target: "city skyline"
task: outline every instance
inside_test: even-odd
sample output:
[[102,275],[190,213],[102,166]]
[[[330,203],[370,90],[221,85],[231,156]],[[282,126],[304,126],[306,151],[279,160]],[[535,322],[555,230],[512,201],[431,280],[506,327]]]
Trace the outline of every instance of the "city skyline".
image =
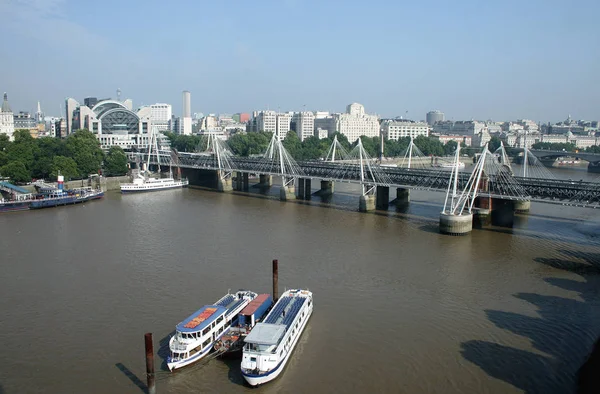
[[[343,112],[347,103],[360,102],[368,113],[388,117],[402,116],[421,121],[429,110],[440,109],[449,120],[503,120],[527,119],[553,123],[567,118],[595,120],[600,117],[600,92],[589,87],[598,86],[600,75],[594,70],[600,56],[594,49],[600,40],[594,21],[600,5],[588,0],[573,6],[556,1],[519,3],[485,4],[469,1],[447,5],[433,1],[427,4],[398,4],[383,1],[369,4],[347,1],[343,6],[293,0],[250,5],[239,2],[233,10],[230,5],[183,3],[177,7],[179,17],[169,22],[159,2],[144,2],[144,18],[133,18],[139,6],[107,0],[102,7],[65,0],[7,0],[0,18],[1,51],[12,54],[3,61],[4,76],[0,90],[8,92],[13,111],[34,111],[39,100],[47,115],[63,115],[66,96],[80,101],[89,96],[116,98],[116,89],[121,88],[123,97],[132,98],[135,107],[163,102],[172,104],[175,116],[182,114],[181,92],[188,89],[192,94],[192,112],[233,113],[267,109]],[[118,5],[120,13],[110,12]],[[289,23],[294,18],[303,23]]]

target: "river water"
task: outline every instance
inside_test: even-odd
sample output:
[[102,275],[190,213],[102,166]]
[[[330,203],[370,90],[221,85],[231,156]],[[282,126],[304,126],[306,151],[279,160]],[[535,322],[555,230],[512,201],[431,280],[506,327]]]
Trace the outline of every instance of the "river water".
[[[0,316],[0,393],[140,393],[145,379],[143,333],[154,332],[158,368],[164,362],[165,343],[177,323],[204,304],[214,302],[229,289],[247,288],[260,292],[271,292],[271,259],[280,259],[279,288],[304,287],[314,292],[315,311],[284,373],[277,380],[255,390],[245,387],[239,371],[239,360],[213,360],[172,373],[160,370],[157,375],[157,393],[351,393],[571,393],[576,373],[600,332],[600,304],[599,247],[600,211],[533,203],[530,214],[518,216],[513,229],[489,227],[460,238],[438,234],[438,217],[444,199],[442,193],[412,192],[410,206],[365,214],[358,212],[357,186],[336,184],[336,193],[327,205],[314,196],[312,202],[280,203],[277,185],[262,194],[255,188],[247,195],[192,189],[137,195],[107,194],[105,200],[72,207],[1,215],[0,228],[2,312]],[[581,170],[559,173],[565,179],[595,178]]]

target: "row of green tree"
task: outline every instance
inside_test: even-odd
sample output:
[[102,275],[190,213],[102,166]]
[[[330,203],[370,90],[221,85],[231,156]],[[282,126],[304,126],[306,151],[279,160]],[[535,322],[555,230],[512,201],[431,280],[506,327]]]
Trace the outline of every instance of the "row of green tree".
[[125,153],[120,147],[114,146],[105,154],[100,147],[99,141],[92,133],[86,130],[78,130],[64,139],[54,138],[43,138],[33,139],[28,130],[17,130],[14,134],[14,140],[10,141],[6,135],[0,135],[0,177],[7,178],[19,183],[28,182],[34,179],[48,179],[55,180],[59,173],[64,176],[66,180],[87,178],[91,174],[96,174],[100,172],[108,176],[123,175],[127,173],[127,157]]
[[532,145],[532,149],[541,150],[551,150],[558,151],[575,152],[577,149],[574,143],[557,143],[541,142],[537,142]]
[[[358,140],[351,144],[345,135],[339,133],[328,138],[322,139],[312,136],[301,142],[295,132],[289,132],[283,142],[283,145],[293,158],[297,160],[316,160],[326,157],[336,135],[341,145],[349,152],[358,145]],[[239,133],[231,136],[227,142],[233,153],[239,156],[259,155],[265,153],[273,134],[269,132],[256,132],[254,133]],[[457,142],[451,141],[444,145],[437,139],[429,137],[419,136],[414,139],[414,143],[424,155],[444,156],[454,154]],[[183,152],[197,152],[204,151],[207,146],[206,137],[194,135],[178,135],[170,133],[166,133],[172,147]],[[404,155],[410,143],[410,137],[397,140],[386,140],[384,144],[384,157],[398,157]],[[366,152],[372,157],[379,157],[381,141],[379,137],[371,137],[361,136],[361,142]]]

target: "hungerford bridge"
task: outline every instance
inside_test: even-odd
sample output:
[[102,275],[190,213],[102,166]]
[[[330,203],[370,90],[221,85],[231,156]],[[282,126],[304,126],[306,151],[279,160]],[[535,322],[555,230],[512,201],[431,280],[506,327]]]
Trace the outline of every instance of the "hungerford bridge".
[[[360,140],[349,154],[335,138],[326,158],[318,161],[295,161],[277,138],[273,136],[265,154],[253,157],[238,157],[233,155],[226,143],[214,136],[209,135],[207,147],[202,153],[187,153],[164,150],[152,152],[149,162],[151,166],[166,167],[177,167],[179,176],[187,177],[191,185],[209,185],[223,192],[249,190],[249,174],[259,175],[260,181],[259,186],[271,186],[272,176],[279,176],[282,180],[280,200],[310,199],[312,179],[320,180],[320,195],[333,194],[334,182],[359,183],[362,192],[359,198],[359,209],[364,212],[389,207],[389,187],[397,188],[396,205],[409,202],[410,189],[437,191],[446,193],[445,203],[440,218],[440,232],[450,234],[466,234],[472,230],[473,223],[481,225],[493,222],[498,225],[512,226],[515,212],[524,213],[529,211],[531,201],[593,208],[600,207],[600,183],[556,179],[541,164],[529,150],[525,149],[522,171],[518,176],[514,174],[503,146],[495,152],[490,152],[486,145],[479,155],[472,172],[461,171],[465,166],[460,160],[460,145],[456,150],[454,160],[435,164],[434,159],[423,155],[411,141],[398,166],[386,165],[369,157]],[[129,162],[139,164],[148,162],[148,153],[129,153]]]

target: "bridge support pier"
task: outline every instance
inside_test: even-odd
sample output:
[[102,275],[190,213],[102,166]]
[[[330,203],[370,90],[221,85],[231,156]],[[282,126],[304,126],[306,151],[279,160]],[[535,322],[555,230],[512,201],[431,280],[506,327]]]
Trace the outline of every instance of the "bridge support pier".
[[298,181],[297,191],[297,195],[298,199],[309,200],[311,199],[311,179],[309,178],[299,178]]
[[401,188],[397,188],[396,191],[396,203],[397,205],[406,204],[410,201],[410,189]]
[[221,171],[217,171],[217,190],[220,192],[229,192],[233,191],[232,179],[229,177],[230,178],[225,178],[221,177]]
[[515,214],[514,209],[515,211],[514,201],[502,199],[492,199],[493,205],[491,220],[492,225],[496,226],[513,228]]
[[249,173],[244,172],[243,174],[242,172],[242,190],[244,191],[248,191],[249,189]]
[[295,200],[296,198],[296,188],[293,182],[288,185],[289,186],[282,185],[280,191],[280,200],[283,201]]
[[259,186],[264,187],[268,187],[272,186],[272,177],[271,175],[261,174],[259,176]]
[[376,189],[376,209],[383,210],[387,210],[389,206],[389,187],[383,186],[377,186]]
[[366,195],[361,195],[359,198],[359,211],[364,212],[366,212],[371,211],[376,209],[376,197],[377,196],[368,194]]
[[334,190],[334,182],[332,181],[321,180],[320,183],[320,189],[317,193],[320,195],[326,195],[333,194]]
[[528,213],[530,210],[531,201],[529,200],[526,200],[522,201],[514,201],[514,212],[517,213]]
[[473,215],[468,213],[464,213],[461,215],[455,215],[445,212],[440,213],[439,225],[439,229],[440,233],[444,234],[453,235],[466,235],[472,231],[473,221]]
[[240,172],[236,172],[235,178],[235,182],[233,184],[233,189],[236,191],[241,191],[243,187],[243,174]]
[[480,228],[491,224],[491,213],[493,208],[492,205],[492,198],[488,196],[477,196],[474,205],[475,209],[473,215],[473,226],[476,228]]

